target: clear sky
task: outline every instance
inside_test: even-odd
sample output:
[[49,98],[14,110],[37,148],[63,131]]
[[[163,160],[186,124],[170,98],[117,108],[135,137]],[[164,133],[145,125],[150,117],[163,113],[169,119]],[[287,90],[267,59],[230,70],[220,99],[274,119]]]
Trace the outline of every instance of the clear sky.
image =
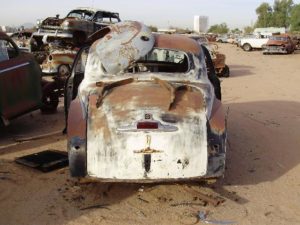
[[[242,28],[255,22],[256,18],[255,9],[263,2],[268,2],[273,5],[274,0],[100,0],[27,0],[23,1],[15,0],[7,0],[0,6],[0,25],[11,25],[16,26],[25,23],[36,23],[36,19],[41,19],[58,14],[63,17],[73,8],[82,6],[93,7],[112,11],[119,12],[122,20],[138,20],[143,22],[148,25],[154,25],[162,28],[166,28],[170,26],[178,26],[184,28],[192,28],[194,15],[209,16],[209,26],[218,23],[226,22],[230,28]],[[300,0],[294,0],[294,3],[300,3]]]

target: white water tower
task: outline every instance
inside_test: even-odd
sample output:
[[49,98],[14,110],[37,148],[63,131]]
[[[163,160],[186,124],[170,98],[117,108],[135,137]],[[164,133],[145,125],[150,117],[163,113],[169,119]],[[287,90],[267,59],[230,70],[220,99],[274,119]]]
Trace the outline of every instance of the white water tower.
[[195,15],[194,18],[194,31],[198,33],[206,33],[208,29],[208,17],[206,16],[201,16]]

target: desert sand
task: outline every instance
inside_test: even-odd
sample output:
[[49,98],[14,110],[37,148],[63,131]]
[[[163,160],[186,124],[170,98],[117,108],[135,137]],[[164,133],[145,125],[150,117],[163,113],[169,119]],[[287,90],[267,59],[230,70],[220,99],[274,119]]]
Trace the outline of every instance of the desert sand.
[[[207,213],[207,219],[223,221],[233,221],[237,224],[300,224],[300,93],[300,51],[290,55],[263,55],[260,51],[246,52],[230,44],[221,44],[220,51],[226,54],[232,77],[222,79],[222,94],[224,107],[229,108],[227,167],[225,176],[216,183],[208,186],[200,182],[194,182],[163,184],[120,184],[98,183],[82,184],[69,177],[68,167],[48,173],[43,173],[14,163],[15,157],[50,149],[66,151],[66,139],[64,135],[59,134],[43,139],[17,143],[14,138],[32,136],[45,133],[60,131],[64,128],[64,115],[62,106],[58,109],[58,113],[53,115],[43,115],[36,111],[12,121],[11,125],[0,129],[0,225],[25,225],[105,224],[204,224],[196,218],[199,211]],[[197,197],[197,192],[223,197],[227,201],[216,207],[209,205],[203,206],[203,202]]]

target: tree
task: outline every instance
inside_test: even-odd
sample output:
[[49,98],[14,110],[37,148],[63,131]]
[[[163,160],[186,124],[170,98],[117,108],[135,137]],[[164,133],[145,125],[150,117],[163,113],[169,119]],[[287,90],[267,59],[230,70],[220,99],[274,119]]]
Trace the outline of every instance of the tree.
[[256,15],[257,13],[258,17],[255,27],[267,27],[272,26],[272,20],[273,12],[272,7],[268,4],[270,3],[262,3],[256,10]]
[[231,29],[231,33],[235,34],[239,34],[243,32],[239,29],[237,28],[236,28],[232,30]]
[[222,24],[217,24],[210,27],[208,31],[208,33],[224,34],[228,33],[229,29],[226,23],[220,23]]
[[193,31],[188,28],[182,28],[174,26],[169,26],[169,29],[174,30],[176,30],[176,33],[183,34],[187,33],[188,34],[193,33]]
[[273,26],[280,27],[284,27],[288,28],[290,24],[290,18],[292,9],[294,5],[293,0],[275,0],[273,8]]
[[273,27],[271,26],[278,27],[289,27],[290,23],[291,12],[294,5],[293,0],[275,0],[272,8],[269,4],[270,3],[263,3],[256,9],[256,13],[258,17],[256,22],[255,27]]
[[156,26],[150,25],[147,27],[153,32],[157,32],[158,30],[158,28]]
[[294,31],[300,31],[300,4],[298,4],[294,6],[291,12],[290,23],[291,21],[291,30]]
[[249,34],[253,33],[254,29],[252,26],[248,26],[244,27],[244,32],[245,34]]

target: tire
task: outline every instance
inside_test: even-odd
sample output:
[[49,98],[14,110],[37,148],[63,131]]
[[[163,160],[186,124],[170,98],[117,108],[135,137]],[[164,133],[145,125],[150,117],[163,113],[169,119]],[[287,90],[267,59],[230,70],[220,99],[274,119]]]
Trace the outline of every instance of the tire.
[[67,77],[70,73],[70,67],[68,65],[64,64],[63,64],[59,66],[58,69],[58,76],[61,77]]
[[224,77],[228,78],[230,75],[230,70],[228,66],[229,65],[225,65],[225,66],[222,72],[222,77]]
[[56,86],[55,82],[49,82],[45,84],[42,89],[43,90],[42,101],[43,104],[41,108],[40,109],[43,114],[49,114],[54,113],[58,110],[57,109],[59,102],[59,95],[57,91],[56,93]]
[[251,45],[247,43],[245,44],[244,44],[242,48],[243,48],[244,51],[251,51],[252,49]]
[[216,42],[223,43],[223,41],[221,40],[219,40]]

